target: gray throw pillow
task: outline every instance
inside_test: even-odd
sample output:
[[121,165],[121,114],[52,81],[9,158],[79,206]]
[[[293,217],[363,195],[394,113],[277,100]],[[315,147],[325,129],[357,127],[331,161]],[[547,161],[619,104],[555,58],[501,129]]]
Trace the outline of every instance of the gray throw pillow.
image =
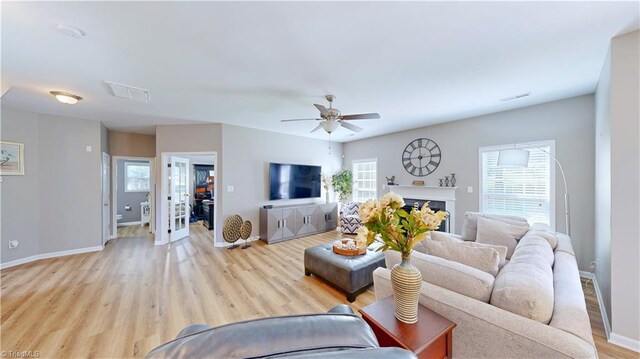
[[498,220],[479,217],[477,221],[477,233],[476,242],[494,245],[499,245],[507,247],[506,259],[510,259],[516,247],[519,240],[526,234],[529,229],[528,223],[512,224]]

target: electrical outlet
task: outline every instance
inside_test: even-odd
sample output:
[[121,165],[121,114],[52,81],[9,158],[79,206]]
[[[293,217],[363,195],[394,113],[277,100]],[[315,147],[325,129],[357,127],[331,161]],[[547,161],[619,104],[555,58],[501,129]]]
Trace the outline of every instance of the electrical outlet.
[[19,241],[17,240],[11,240],[13,241],[9,241],[8,245],[9,249],[14,249],[18,247],[19,245]]
[[234,186],[227,186],[227,192],[234,192]]
[[471,186],[467,186],[467,193],[473,193],[473,187]]

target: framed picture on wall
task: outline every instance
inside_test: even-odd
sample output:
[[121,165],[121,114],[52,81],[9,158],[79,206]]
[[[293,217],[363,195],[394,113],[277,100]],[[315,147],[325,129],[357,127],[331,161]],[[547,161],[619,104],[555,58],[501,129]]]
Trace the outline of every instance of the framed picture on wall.
[[15,175],[24,175],[24,144],[22,143],[4,141],[0,141],[0,176]]

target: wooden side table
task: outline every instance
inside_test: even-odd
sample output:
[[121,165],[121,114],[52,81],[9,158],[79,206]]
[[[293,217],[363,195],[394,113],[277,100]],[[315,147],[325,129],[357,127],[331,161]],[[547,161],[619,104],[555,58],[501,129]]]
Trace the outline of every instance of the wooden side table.
[[394,315],[394,300],[391,296],[364,307],[359,310],[364,320],[370,325],[382,347],[401,347],[413,351],[420,358],[452,358],[452,332],[456,324],[427,308],[419,304],[418,313],[418,322],[414,324],[405,324],[396,319]]

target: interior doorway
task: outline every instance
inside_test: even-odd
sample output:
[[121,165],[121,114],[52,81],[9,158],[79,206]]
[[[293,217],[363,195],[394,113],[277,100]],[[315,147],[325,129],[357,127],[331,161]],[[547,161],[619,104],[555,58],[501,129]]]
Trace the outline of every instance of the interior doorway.
[[104,152],[102,154],[102,225],[103,226],[102,233],[102,247],[110,238],[111,211],[111,207],[110,188],[111,188],[110,181],[111,172],[110,155]]
[[207,237],[213,242],[215,241],[215,226],[217,215],[217,177],[216,173],[217,161],[217,152],[176,152],[166,153],[162,152],[162,156],[160,188],[160,195],[158,203],[160,213],[158,218],[160,235],[156,239],[156,244],[160,245],[177,241],[195,234]]
[[148,238],[153,238],[152,234],[155,232],[155,221],[154,217],[155,207],[154,203],[155,193],[155,184],[154,175],[155,159],[143,157],[115,156],[112,159],[112,219],[111,238],[125,237]]

